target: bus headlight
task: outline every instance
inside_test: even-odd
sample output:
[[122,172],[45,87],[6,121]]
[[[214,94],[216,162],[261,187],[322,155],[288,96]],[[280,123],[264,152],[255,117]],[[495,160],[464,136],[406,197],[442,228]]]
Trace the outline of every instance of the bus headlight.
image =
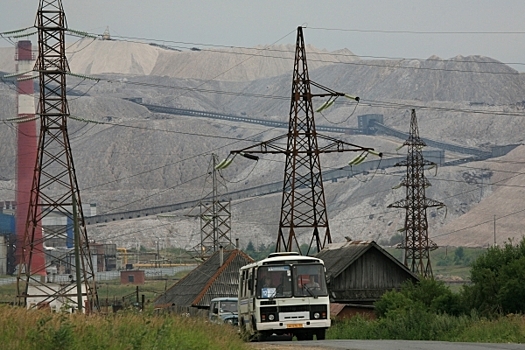
[[317,312],[315,312],[313,316],[314,316],[315,319],[319,319],[320,318],[320,314]]
[[273,314],[271,314],[268,316],[268,320],[270,321],[274,321],[275,317]]

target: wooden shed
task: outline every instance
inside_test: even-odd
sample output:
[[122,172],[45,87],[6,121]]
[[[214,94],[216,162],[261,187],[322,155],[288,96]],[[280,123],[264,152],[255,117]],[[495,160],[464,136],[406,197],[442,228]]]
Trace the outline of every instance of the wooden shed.
[[202,264],[193,270],[156,299],[155,304],[155,308],[163,308],[178,307],[187,309],[191,307],[202,309],[209,308],[211,299],[219,297],[237,297],[238,293],[239,275],[239,269],[243,266],[253,262],[254,260],[242,251],[236,249],[216,252]]
[[352,241],[341,243],[332,243],[315,256],[324,261],[327,273],[328,286],[332,302],[344,304],[354,304],[371,305],[376,301],[387,291],[400,288],[405,281],[410,280],[415,282],[419,280],[417,276],[390,254],[373,241]]

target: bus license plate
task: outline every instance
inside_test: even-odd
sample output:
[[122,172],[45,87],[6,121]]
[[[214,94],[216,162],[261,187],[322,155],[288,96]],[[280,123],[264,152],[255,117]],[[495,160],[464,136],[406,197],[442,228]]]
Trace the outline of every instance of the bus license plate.
[[303,328],[303,324],[287,324],[287,328]]

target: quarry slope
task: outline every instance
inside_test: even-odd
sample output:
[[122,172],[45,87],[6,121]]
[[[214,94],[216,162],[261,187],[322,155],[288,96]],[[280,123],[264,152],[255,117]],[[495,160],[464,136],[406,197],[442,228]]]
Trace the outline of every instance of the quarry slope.
[[[78,42],[68,49],[72,72],[96,76],[102,80],[95,83],[68,77],[68,82],[75,92],[69,99],[71,114],[99,123],[70,122],[69,130],[83,202],[96,202],[99,212],[117,212],[201,198],[212,190],[208,177],[211,153],[223,158],[231,151],[284,134],[284,130],[230,122],[153,113],[126,98],[140,98],[146,103],[227,113],[287,122],[289,113],[293,47],[283,45],[270,48],[178,52],[143,44],[108,41]],[[523,75],[490,58],[477,56],[390,61],[358,59],[347,50],[330,53],[307,46],[310,79],[336,90],[361,96],[359,105],[340,100],[327,112],[315,114],[317,124],[357,127],[357,115],[372,113],[384,114],[385,124],[407,132],[411,107],[416,109],[421,137],[488,149],[491,145],[522,144],[525,127]],[[500,244],[509,238],[519,239],[523,233],[520,200],[521,164],[525,155],[523,148],[519,147],[500,159],[440,168],[427,174],[432,185],[427,190],[427,196],[447,204],[447,212],[429,210],[429,234],[438,244],[483,246],[493,241],[493,217],[497,219],[497,240]],[[387,209],[388,204],[405,197],[403,189],[391,190],[403,177],[403,169],[375,171],[324,185],[333,240],[340,241],[347,237],[388,242],[403,225],[404,213],[398,209]],[[198,240],[200,224],[185,211],[166,216],[110,223],[89,227],[90,236],[97,241],[111,241],[123,246],[143,245],[152,246],[159,236],[168,245],[192,248]],[[274,242],[280,213],[280,196],[275,194],[232,203],[232,237],[240,238],[243,246],[249,241],[267,244]],[[256,164],[240,158],[221,174],[227,181],[227,191],[283,180],[284,157],[264,156]],[[3,145],[0,151],[0,196],[5,200],[14,200],[16,128],[12,123],[4,123],[0,129]],[[382,136],[329,134],[345,141],[377,149],[389,156],[403,155],[404,149],[396,150],[403,140]],[[11,82],[0,83],[0,118],[4,120],[16,115],[16,96]],[[352,153],[321,157],[325,169],[343,167],[352,157]],[[11,49],[0,49],[0,71],[12,72],[14,68]],[[465,156],[446,152],[447,161]],[[305,232],[299,239],[305,243],[311,237]],[[314,104],[319,105],[324,101],[317,99]]]

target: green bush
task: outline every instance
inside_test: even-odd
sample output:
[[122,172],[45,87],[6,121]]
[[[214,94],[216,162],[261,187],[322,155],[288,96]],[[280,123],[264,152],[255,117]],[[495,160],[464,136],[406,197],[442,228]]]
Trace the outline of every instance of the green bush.
[[396,291],[389,291],[384,294],[379,301],[374,304],[375,308],[375,312],[378,317],[385,317],[387,313],[391,310],[405,309],[409,308],[409,307],[412,302],[413,301],[404,294],[404,293]]
[[525,278],[525,241],[523,238],[519,244],[513,245],[511,241],[507,242],[504,247],[491,247],[472,264],[471,273],[471,277],[472,285],[464,287],[462,292],[463,298],[470,308],[476,309],[483,315],[490,317],[500,314],[517,313],[525,313],[525,289],[521,288]]
[[414,307],[423,310],[439,314],[444,313],[451,315],[460,315],[466,311],[461,300],[461,296],[452,292],[443,282],[432,279],[423,279],[418,283],[407,282],[402,285],[401,291],[391,291],[384,294],[380,300],[375,303],[376,313],[379,317],[384,317],[389,310],[407,310]]

